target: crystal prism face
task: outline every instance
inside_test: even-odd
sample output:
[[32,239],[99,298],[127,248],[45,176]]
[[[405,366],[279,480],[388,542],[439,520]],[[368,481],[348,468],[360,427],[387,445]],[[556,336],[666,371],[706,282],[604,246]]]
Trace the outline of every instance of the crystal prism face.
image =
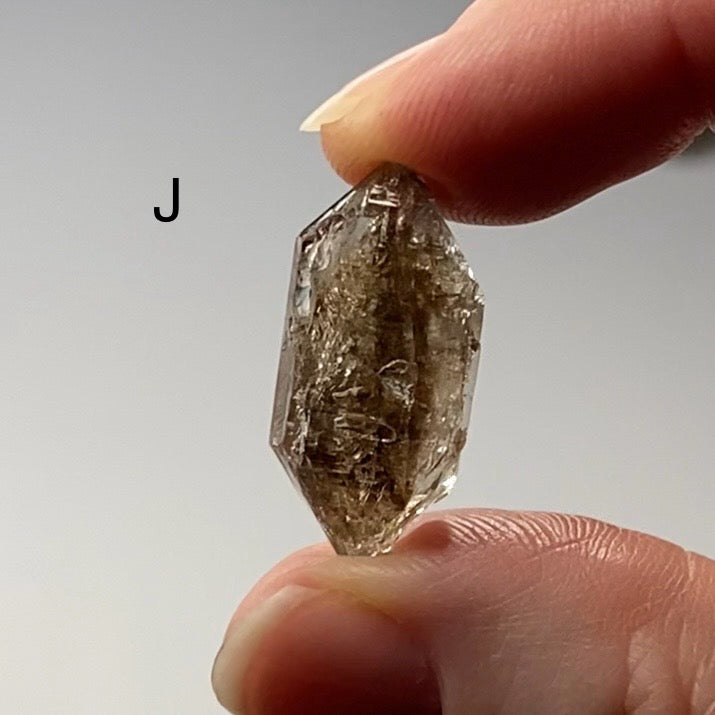
[[468,264],[422,183],[408,169],[384,164],[303,231],[296,242],[271,429],[271,446],[306,499],[337,553],[373,555],[388,551],[406,523],[431,503],[447,494],[455,480],[460,452],[465,442],[480,348],[483,300]]

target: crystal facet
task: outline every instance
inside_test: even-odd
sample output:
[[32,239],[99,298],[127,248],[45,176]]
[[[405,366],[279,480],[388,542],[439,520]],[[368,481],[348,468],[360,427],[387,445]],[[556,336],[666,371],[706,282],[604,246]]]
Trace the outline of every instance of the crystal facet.
[[467,262],[422,183],[406,168],[387,163],[375,171],[309,226],[297,237],[271,429],[271,445],[309,504],[337,553],[372,555],[388,551],[406,523],[428,505],[447,494],[455,480],[460,452],[465,442],[480,348],[483,299]]

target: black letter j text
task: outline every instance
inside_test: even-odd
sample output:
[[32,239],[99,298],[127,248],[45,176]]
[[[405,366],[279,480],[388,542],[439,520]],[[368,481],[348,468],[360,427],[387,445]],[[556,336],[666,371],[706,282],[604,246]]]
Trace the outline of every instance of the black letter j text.
[[161,222],[169,222],[174,220],[177,218],[179,210],[179,179],[174,177],[172,181],[173,187],[173,202],[172,213],[167,217],[162,215],[158,206],[154,206],[154,214],[156,219]]

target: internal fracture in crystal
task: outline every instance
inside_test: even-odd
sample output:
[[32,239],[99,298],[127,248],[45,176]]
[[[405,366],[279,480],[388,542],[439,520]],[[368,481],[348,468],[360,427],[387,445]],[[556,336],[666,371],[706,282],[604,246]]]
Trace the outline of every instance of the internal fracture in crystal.
[[424,185],[407,168],[384,164],[311,224],[297,237],[271,429],[271,444],[338,553],[372,555],[388,551],[408,521],[450,490],[455,480],[460,453],[465,442],[480,350],[483,300],[469,266]]

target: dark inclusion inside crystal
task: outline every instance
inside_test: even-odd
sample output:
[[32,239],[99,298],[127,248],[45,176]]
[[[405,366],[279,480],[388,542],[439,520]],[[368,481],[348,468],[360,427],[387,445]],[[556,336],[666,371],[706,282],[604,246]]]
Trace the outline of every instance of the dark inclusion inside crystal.
[[465,441],[480,347],[483,301],[468,264],[422,183],[407,168],[384,164],[303,231],[296,243],[272,422],[271,443],[292,479],[297,484],[338,553],[371,555],[388,551],[408,520],[448,492],[456,477],[459,455]]

